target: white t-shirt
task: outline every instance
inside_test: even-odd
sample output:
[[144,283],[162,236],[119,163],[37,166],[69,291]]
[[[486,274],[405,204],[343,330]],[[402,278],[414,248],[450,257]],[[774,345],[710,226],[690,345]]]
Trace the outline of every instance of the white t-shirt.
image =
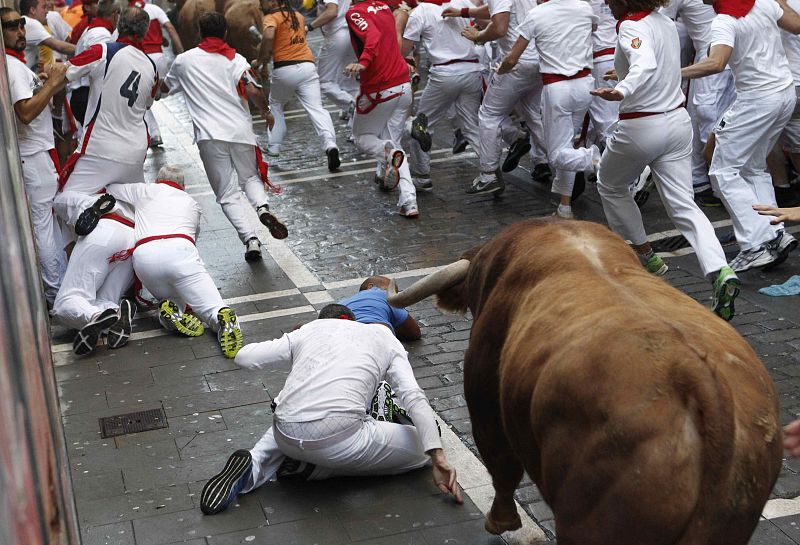
[[[800,36],[781,30],[781,39],[787,58],[794,82],[795,87],[800,86]],[[797,12],[800,12],[800,0],[787,0],[788,6]]]
[[[402,38],[415,42],[422,42],[428,52],[431,64],[431,71],[442,74],[460,74],[481,71],[476,45],[461,35],[462,29],[469,25],[469,20],[462,18],[442,18],[441,14],[445,7],[463,8],[475,6],[468,0],[454,0],[448,4],[439,5],[427,3],[421,3],[410,13],[406,27]],[[440,64],[459,59],[474,61],[475,62],[460,62],[444,65]]]
[[51,30],[53,36],[59,40],[67,41],[72,29],[72,28],[57,11],[51,11],[47,13],[46,19],[48,28]]
[[214,140],[255,145],[256,141],[252,126],[252,119],[244,99],[238,95],[237,88],[238,83],[249,68],[247,61],[237,53],[232,61],[220,54],[206,52],[199,48],[193,48],[177,56],[165,80],[171,93],[183,91],[185,101],[194,126],[195,141]]
[[195,239],[202,213],[200,205],[188,194],[182,190],[163,183],[132,183],[126,184],[116,183],[107,186],[107,192],[117,199],[134,207],[135,238],[137,242],[147,237],[174,234],[182,234]]
[[26,34],[26,44],[25,55],[26,65],[32,70],[37,70],[39,56],[38,52],[39,44],[52,36],[39,21],[28,16],[23,16],[26,22],[25,30]]
[[550,0],[531,9],[518,29],[518,34],[535,44],[540,60],[540,72],[544,73],[571,76],[586,68],[591,68],[593,64],[593,54],[592,29],[598,20],[589,4],[581,0]]
[[76,45],[76,55],[82,53],[93,45],[111,42],[112,40],[112,36],[108,29],[101,27],[91,27],[93,28],[88,28],[83,32]]
[[89,77],[90,88],[86,112],[85,126],[78,147],[85,154],[133,165],[143,163],[148,147],[148,135],[144,117],[146,111],[152,104],[156,89],[157,73],[154,64],[142,51],[131,45],[126,45],[116,42],[96,44],[69,61],[66,77],[68,81],[74,81],[83,77]]
[[321,31],[324,36],[328,36],[332,35],[338,31],[347,28],[347,23],[344,17],[351,4],[351,0],[330,0],[317,2],[317,11],[318,15],[325,11],[326,6],[329,4],[334,4],[338,6],[337,11],[337,16],[331,21],[320,28]]
[[604,0],[587,0],[591,6],[594,13],[598,19],[597,28],[593,35],[593,52],[615,48],[617,42],[616,21],[610,9]]
[[[54,148],[53,126],[50,106],[48,104],[42,112],[27,125],[21,123],[15,114],[19,151],[20,155],[24,157],[43,151],[47,151]],[[42,88],[42,83],[36,73],[32,71],[22,62],[17,58],[6,55],[6,60],[9,79],[9,89],[12,106],[21,100],[29,99]]]
[[620,104],[620,113],[643,112],[665,112],[673,110],[681,106],[685,99],[681,89],[681,79],[680,46],[679,37],[673,21],[661,13],[653,12],[640,20],[623,20],[619,28],[618,41],[615,54],[615,66],[619,79],[616,89],[622,93],[624,97]]
[[716,15],[712,7],[701,0],[670,0],[669,4],[659,10],[664,14],[674,20],[680,17],[692,41],[696,53],[695,62],[707,58],[711,35],[711,23]]
[[793,85],[793,79],[781,41],[780,30],[776,23],[784,14],[782,8],[773,0],[756,0],[754,6],[748,14],[740,18],[722,14],[716,15],[711,26],[711,48],[715,45],[724,45],[734,48],[728,63],[733,73],[737,96],[743,98],[751,98],[773,94]]
[[[499,50],[499,56],[500,60],[510,52],[519,35],[518,28],[530,10],[536,7],[536,0],[488,0],[487,4],[489,8],[490,17],[499,13],[510,12],[507,34],[503,37],[496,40]],[[532,41],[528,46],[523,54],[520,58],[520,63],[539,63],[538,54]]]
[[275,340],[245,345],[234,358],[237,365],[250,369],[268,369],[272,366],[290,363],[291,369],[283,389],[276,398],[275,416],[282,422],[308,422],[335,415],[351,415],[361,418],[365,415],[380,381],[386,379],[397,392],[400,405],[408,411],[418,431],[423,450],[442,448],[433,413],[423,391],[416,382],[405,349],[388,328],[379,324],[366,324],[340,319],[317,319]]

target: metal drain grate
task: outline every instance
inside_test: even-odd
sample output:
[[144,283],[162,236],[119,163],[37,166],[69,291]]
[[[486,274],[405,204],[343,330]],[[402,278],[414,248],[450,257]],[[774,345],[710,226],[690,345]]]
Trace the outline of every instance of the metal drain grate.
[[100,418],[99,421],[102,437],[106,438],[151,430],[163,428],[167,428],[167,420],[163,408],[160,408]]
[[682,235],[678,235],[659,240],[651,243],[652,247],[655,252],[672,252],[689,246],[688,241]]

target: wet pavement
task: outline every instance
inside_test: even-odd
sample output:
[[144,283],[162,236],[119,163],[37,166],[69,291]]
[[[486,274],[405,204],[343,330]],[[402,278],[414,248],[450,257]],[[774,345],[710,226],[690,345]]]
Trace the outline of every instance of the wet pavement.
[[[441,314],[429,300],[409,308],[422,327],[422,340],[406,344],[415,373],[442,422],[449,456],[455,458],[467,497],[462,507],[442,498],[425,469],[403,476],[297,484],[274,482],[245,497],[223,514],[203,517],[198,506],[200,489],[235,449],[252,447],[271,421],[270,402],[281,389],[289,368],[257,372],[241,370],[221,355],[213,335],[190,339],[165,334],[152,313],[140,312],[135,322],[133,340],[122,350],[101,349],[85,359],[71,354],[71,333],[54,327],[54,357],[72,477],[83,539],[85,544],[152,545],[185,542],[193,545],[262,544],[491,544],[554,541],[553,515],[527,477],[517,491],[517,500],[533,522],[524,533],[495,537],[483,531],[483,519],[491,500],[491,484],[478,459],[463,393],[463,355],[469,339],[470,318]],[[343,162],[340,172],[330,175],[307,116],[296,106],[287,108],[289,132],[277,167],[271,166],[271,178],[285,189],[271,200],[271,207],[286,223],[291,234],[285,242],[272,240],[264,228],[258,233],[265,244],[264,261],[250,265],[243,260],[244,249],[217,204],[199,160],[181,95],[157,102],[154,111],[161,125],[164,148],[147,153],[146,178],[154,178],[159,166],[176,163],[186,169],[187,189],[205,210],[197,247],[222,294],[240,316],[246,342],[269,340],[312,318],[324,304],[352,294],[366,275],[391,273],[402,287],[519,220],[550,214],[554,209],[548,189],[530,180],[528,159],[506,179],[510,183],[501,198],[467,196],[463,192],[478,169],[474,154],[451,155],[449,126],[436,127],[432,169],[433,192],[419,195],[420,219],[412,221],[397,215],[396,193],[381,193],[373,182],[374,163],[348,144],[344,125],[331,105]],[[800,319],[795,298],[769,298],[756,289],[800,273],[800,259],[795,257],[772,273],[743,273],[745,286],[732,324],[746,337],[771,372],[780,393],[783,424],[800,415]],[[800,544],[800,461],[787,461],[752,544]],[[160,407],[166,413],[167,428],[103,439],[99,434],[98,418]],[[701,276],[693,254],[670,257],[667,280],[706,305],[710,303],[710,284]],[[671,227],[655,193],[644,207],[647,228],[658,240],[670,236]],[[603,222],[602,207],[592,184],[574,209],[579,218]],[[721,235],[731,229],[723,209],[709,209]]]

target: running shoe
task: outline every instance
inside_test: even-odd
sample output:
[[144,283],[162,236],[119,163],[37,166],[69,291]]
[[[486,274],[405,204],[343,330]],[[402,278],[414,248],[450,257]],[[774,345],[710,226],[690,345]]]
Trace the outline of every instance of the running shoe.
[[217,317],[219,326],[218,335],[218,341],[223,354],[228,358],[234,358],[243,345],[243,334],[238,324],[238,320],[234,311],[229,307],[224,307],[218,311]]
[[714,195],[712,188],[708,188],[702,191],[695,194],[695,201],[699,206],[708,207],[721,207],[723,204],[720,198]]
[[423,152],[429,152],[432,145],[432,139],[428,127],[428,120],[426,114],[420,113],[412,120],[411,127],[411,137],[418,142]]
[[283,460],[276,473],[277,479],[284,481],[286,480],[299,482],[308,480],[316,467],[316,465],[312,463],[294,459],[287,456]]
[[191,314],[181,312],[176,303],[165,298],[161,303],[159,307],[159,320],[166,329],[176,331],[186,336],[193,337],[203,336],[205,330],[203,325],[197,317]]
[[431,180],[429,176],[421,176],[419,177],[413,177],[412,182],[415,187],[417,191],[421,191],[425,192],[432,191],[433,187]]
[[331,172],[338,170],[341,164],[338,148],[332,147],[326,150],[327,162],[328,170]]
[[254,237],[247,241],[246,246],[246,250],[244,255],[246,262],[256,262],[261,261],[262,257],[261,243],[258,238]]
[[656,276],[664,276],[668,270],[668,267],[661,257],[654,253],[646,259],[644,265],[648,272]]
[[469,195],[478,195],[500,193],[505,189],[505,184],[499,177],[493,176],[488,179],[481,175],[478,175],[473,181],[471,186],[465,191]]
[[101,217],[112,210],[116,204],[116,200],[111,194],[103,194],[88,208],[81,213],[74,226],[75,232],[78,236],[85,236],[91,233],[97,225]]
[[502,168],[502,172],[510,172],[516,169],[521,159],[530,151],[531,147],[529,135],[525,134],[526,135],[518,139],[510,146],[507,156],[503,163]]
[[400,178],[400,169],[405,159],[405,155],[403,151],[398,149],[392,149],[388,156],[388,162],[383,184],[388,188],[387,190],[391,191],[399,184]]
[[102,334],[108,331],[109,328],[116,323],[119,317],[116,309],[106,309],[94,318],[78,331],[73,341],[73,351],[76,355],[81,356],[90,354],[94,351],[99,340]]
[[766,243],[754,248],[740,251],[738,255],[729,263],[730,268],[737,273],[756,268],[766,267],[772,264],[779,259],[779,255],[772,250],[771,243]]
[[378,187],[380,191],[385,192],[389,192],[394,188],[389,188],[386,184],[385,179],[376,174],[374,178],[374,182]]
[[454,138],[452,152],[455,155],[462,153],[466,150],[468,143],[461,130],[462,129],[456,129],[454,132]]
[[551,180],[552,174],[548,163],[541,163],[536,165],[535,165],[531,173],[532,179],[538,183],[545,184],[549,184]]
[[132,330],[132,321],[136,312],[136,308],[132,301],[128,299],[122,299],[119,309],[118,320],[109,329],[107,337],[108,341],[108,345],[110,349],[116,349],[125,346],[129,341]]
[[764,265],[764,270],[770,270],[776,267],[782,263],[787,259],[789,254],[797,248],[798,242],[791,234],[787,233],[784,230],[780,230],[775,238],[768,243],[771,250],[776,257],[774,261],[765,266]]
[[567,205],[559,204],[556,210],[553,215],[560,218],[565,219],[574,219],[574,215],[572,210],[571,205]]
[[713,312],[726,321],[730,321],[735,312],[734,306],[734,302],[740,291],[741,283],[733,270],[728,266],[723,266],[713,284]]
[[279,240],[287,238],[288,234],[288,230],[284,224],[274,215],[269,211],[269,207],[266,203],[256,208],[260,222],[267,227],[272,237]]
[[203,487],[200,497],[200,503],[201,511],[207,515],[213,515],[225,510],[236,498],[246,485],[252,473],[252,458],[249,451],[241,449],[231,455],[222,471],[211,478]]
[[399,209],[399,214],[404,217],[411,219],[415,219],[419,217],[419,213],[416,201],[412,200],[403,205]]
[[163,141],[161,137],[151,137],[149,143],[149,147],[154,149],[155,148],[161,147],[163,145]]
[[639,208],[643,207],[649,198],[650,195],[655,186],[654,181],[649,166],[646,166],[636,181],[632,189],[634,194],[634,201]]

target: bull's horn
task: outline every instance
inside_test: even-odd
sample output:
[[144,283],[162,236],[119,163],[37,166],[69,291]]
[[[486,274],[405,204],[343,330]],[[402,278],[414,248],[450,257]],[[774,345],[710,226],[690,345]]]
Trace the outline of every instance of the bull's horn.
[[388,301],[392,306],[399,307],[406,307],[454,285],[463,280],[466,276],[470,262],[466,259],[461,259],[419,280],[398,294],[388,297]]

